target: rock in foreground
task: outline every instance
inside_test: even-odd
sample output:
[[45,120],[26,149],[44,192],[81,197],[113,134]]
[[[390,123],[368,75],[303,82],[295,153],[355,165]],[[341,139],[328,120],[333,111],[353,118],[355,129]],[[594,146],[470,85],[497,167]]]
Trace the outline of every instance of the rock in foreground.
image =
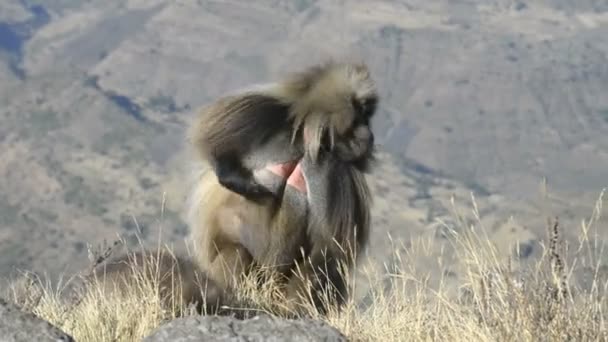
[[143,342],[159,342],[172,341],[176,342],[213,341],[292,341],[296,342],[315,341],[347,341],[346,337],[337,330],[325,323],[308,319],[304,320],[290,320],[275,318],[268,316],[260,316],[245,320],[240,320],[224,316],[193,316],[174,320],[161,326],[149,336],[145,338]]
[[42,342],[51,341],[57,342],[62,341],[74,341],[73,338],[44,320],[31,313],[24,312],[15,305],[0,298],[0,341],[13,342],[38,341]]

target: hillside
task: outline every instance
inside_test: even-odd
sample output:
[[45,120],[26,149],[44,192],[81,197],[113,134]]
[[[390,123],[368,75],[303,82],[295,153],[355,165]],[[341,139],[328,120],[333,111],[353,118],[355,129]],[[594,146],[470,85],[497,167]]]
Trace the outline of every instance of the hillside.
[[[386,236],[404,238],[441,235],[435,219],[448,217],[451,195],[456,194],[459,204],[468,205],[472,191],[478,201],[491,236],[510,255],[515,240],[529,245],[527,257],[538,252],[538,241],[545,237],[544,214],[560,215],[566,227],[578,227],[579,221],[590,214],[608,171],[608,99],[604,95],[608,89],[608,2],[586,1],[571,2],[554,0],[516,1],[347,1],[321,0],[277,1],[162,1],[158,0],[26,1],[8,0],[0,4],[0,192],[0,277],[9,275],[15,267],[51,273],[76,270],[87,263],[87,245],[139,230],[151,241],[157,239],[161,222],[163,240],[180,243],[187,231],[183,218],[183,204],[190,165],[184,142],[184,129],[197,108],[220,94],[252,83],[268,81],[293,68],[307,65],[328,55],[350,55],[362,57],[370,64],[381,91],[383,101],[374,125],[383,155],[371,181],[376,195],[372,256],[382,263],[388,255]],[[539,185],[543,177],[548,179],[551,193],[549,213],[539,199]],[[519,223],[506,223],[513,214]]]

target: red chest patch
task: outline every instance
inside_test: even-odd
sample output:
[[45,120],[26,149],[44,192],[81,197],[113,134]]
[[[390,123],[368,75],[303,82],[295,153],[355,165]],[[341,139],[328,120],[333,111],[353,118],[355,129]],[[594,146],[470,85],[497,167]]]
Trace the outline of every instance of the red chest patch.
[[266,170],[267,169],[273,173],[285,179],[289,177],[292,173],[296,167],[297,163],[295,162],[289,162],[287,163],[279,164],[275,164],[266,166]]
[[305,193],[307,192],[306,186],[306,182],[303,175],[300,162],[297,165],[289,177],[287,181],[287,185],[289,185],[295,188],[300,192]]
[[300,164],[295,162],[289,162],[287,163],[270,165],[265,168],[278,176],[282,177],[283,179],[287,179],[287,185],[291,186],[298,190],[299,192],[306,193],[306,182],[304,178]]

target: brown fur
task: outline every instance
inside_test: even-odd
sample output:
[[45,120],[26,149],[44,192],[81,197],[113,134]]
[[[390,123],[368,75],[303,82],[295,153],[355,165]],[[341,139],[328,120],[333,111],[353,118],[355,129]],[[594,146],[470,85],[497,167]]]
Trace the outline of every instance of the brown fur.
[[159,252],[153,251],[142,251],[124,254],[97,266],[85,280],[85,284],[95,282],[100,286],[106,296],[115,295],[119,296],[146,291],[146,286],[153,286],[161,300],[161,304],[164,308],[176,310],[194,304],[198,312],[206,312],[213,313],[218,312],[225,301],[225,295],[224,290],[207,277],[205,273],[194,263],[190,259],[172,254],[164,249]]
[[[326,313],[330,306],[340,307],[349,296],[346,280],[358,257],[367,245],[369,235],[370,213],[372,198],[363,172],[349,163],[336,158],[331,154],[323,151],[316,163],[306,154],[301,162],[309,191],[307,201],[307,223],[304,239],[281,244],[268,245],[268,250],[283,253],[302,248],[304,252],[303,258],[296,258],[289,269],[289,277],[285,289],[285,294],[288,301],[295,301],[289,309],[299,312],[299,305],[306,307],[309,298],[320,313]],[[288,226],[281,232],[289,237],[294,226]],[[305,302],[298,301],[305,295]],[[284,200],[289,201],[287,191]]]
[[334,159],[329,154],[320,165],[308,160],[302,161],[308,192],[304,194],[290,187],[284,189],[282,202],[277,205],[252,202],[237,194],[221,187],[212,171],[203,174],[197,187],[198,197],[193,197],[191,219],[197,259],[201,266],[220,287],[229,289],[238,286],[239,277],[248,273],[252,267],[264,267],[286,277],[285,294],[291,311],[298,312],[300,306],[306,306],[300,300],[307,292],[307,283],[312,282],[313,290],[320,292],[313,296],[314,305],[322,312],[328,310],[320,297],[324,291],[333,292],[333,301],[340,305],[348,296],[345,280],[337,269],[344,267],[347,272],[353,267],[356,256],[360,255],[367,244],[369,232],[371,197],[364,174],[349,163]]
[[[225,97],[205,108],[197,118],[190,133],[191,140],[204,161],[208,161],[212,169],[202,173],[196,182],[190,204],[190,224],[198,261],[220,287],[229,288],[237,285],[240,276],[256,266],[271,266],[288,278],[285,290],[290,302],[304,294],[303,284],[311,280],[316,291],[326,291],[332,282],[338,293],[337,303],[341,304],[347,295],[344,281],[338,271],[340,262],[350,269],[355,261],[350,257],[358,254],[367,242],[369,231],[369,210],[371,199],[364,175],[373,157],[373,137],[369,123],[377,102],[376,90],[365,65],[332,62],[297,73],[270,87]],[[286,180],[265,170],[268,165],[293,161],[301,163],[307,188],[306,194],[285,186]],[[327,310],[314,295],[314,303],[322,312]],[[295,269],[302,270],[304,280],[292,274]],[[320,266],[327,266],[328,274],[319,275]]]
[[278,193],[274,192],[259,184],[251,172],[268,164],[300,160],[306,151],[315,161],[321,149],[334,150],[340,159],[356,162],[371,160],[373,149],[373,135],[370,128],[370,118],[374,114],[378,97],[373,81],[365,64],[329,62],[288,76],[281,82],[262,88],[224,97],[204,108],[196,118],[189,133],[189,137],[202,159],[208,162],[215,172],[221,185],[252,200],[260,200],[280,197]]
[[[236,148],[246,142],[242,138],[260,125],[250,122],[263,117],[267,120],[286,121],[292,129],[292,136],[294,141],[301,129],[310,130],[311,140],[308,144],[310,154],[314,160],[322,143],[323,133],[330,134],[330,139],[335,135],[345,136],[356,115],[353,101],[357,101],[360,105],[375,105],[378,97],[375,86],[368,69],[364,64],[356,64],[329,62],[288,76],[283,82],[268,88],[225,97],[203,109],[190,132],[190,138],[206,160],[210,154],[221,154],[222,151]],[[260,134],[255,140],[261,139],[265,130],[270,130],[269,126],[253,133]],[[274,111],[284,110],[288,116],[280,115]]]

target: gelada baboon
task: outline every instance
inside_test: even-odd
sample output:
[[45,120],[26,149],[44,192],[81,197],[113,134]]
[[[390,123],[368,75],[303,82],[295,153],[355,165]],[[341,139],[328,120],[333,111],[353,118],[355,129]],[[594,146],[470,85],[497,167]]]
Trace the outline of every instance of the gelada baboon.
[[[212,169],[202,173],[193,190],[190,206],[190,224],[198,261],[216,283],[223,288],[232,288],[240,275],[257,266],[271,266],[288,278],[284,291],[290,302],[306,295],[302,287],[309,281],[313,284],[312,300],[319,311],[327,311],[317,293],[337,290],[334,300],[340,305],[346,297],[346,286],[337,264],[342,263],[349,267],[354,263],[351,256],[358,255],[367,242],[371,199],[364,175],[373,159],[373,136],[370,125],[378,100],[375,86],[365,64],[329,62],[291,75],[281,82],[220,99],[201,111],[191,131],[191,140],[203,160],[208,162]],[[293,277],[293,270],[298,270],[302,275]]]

